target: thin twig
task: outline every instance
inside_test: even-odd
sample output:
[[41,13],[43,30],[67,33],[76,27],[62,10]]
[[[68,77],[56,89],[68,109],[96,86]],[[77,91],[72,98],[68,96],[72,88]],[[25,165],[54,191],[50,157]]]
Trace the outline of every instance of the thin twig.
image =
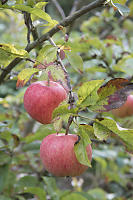
[[[67,84],[69,91],[69,99],[68,103],[70,104],[70,109],[72,109],[74,104],[75,99],[74,98],[72,91],[72,87],[70,82],[70,78],[68,73],[60,57],[60,48],[58,48],[57,53],[57,62],[61,67],[65,75],[66,81],[67,79]],[[68,134],[69,130],[69,128],[73,120],[74,116],[71,115],[68,120],[68,123],[66,129],[66,135]],[[49,41],[53,46],[57,47],[57,46],[51,37],[50,39],[49,37]]]
[[74,2],[71,10],[69,16],[71,16],[77,9],[81,0],[75,0]]
[[[97,0],[85,6],[79,10],[77,11],[72,15],[67,17],[59,24],[54,27],[48,32],[43,35],[35,41],[28,45],[25,49],[28,53],[29,52],[36,47],[42,44],[44,41],[48,40],[48,38],[53,36],[56,32],[60,31],[59,27],[61,26],[66,27],[69,25],[78,18],[88,12],[98,7],[103,6],[103,3],[107,0]],[[10,73],[13,68],[24,59],[22,58],[19,57],[15,58],[6,68],[5,66],[5,70],[1,73],[0,78],[0,85],[3,82],[8,73]]]
[[57,59],[58,65],[59,63],[65,75],[66,81],[67,79],[67,84],[69,91],[69,96],[70,110],[73,106],[73,98],[74,98],[72,94],[72,87],[70,82],[70,78],[66,69],[60,57],[60,47],[59,49],[58,47],[55,43],[52,38],[49,37],[49,40],[52,45],[58,48],[57,54]]
[[54,4],[62,18],[63,19],[66,17],[64,11],[60,5],[57,0],[51,0],[53,4]]
[[[72,91],[71,83],[70,82],[70,78],[64,65],[59,55],[59,53],[57,50],[57,60],[65,74],[66,79],[67,81],[67,85],[69,89],[69,99],[68,103],[70,104],[70,109],[72,109],[74,104],[75,99],[74,98]],[[66,136],[68,134],[69,130],[69,128],[70,126],[73,121],[74,116],[71,115],[68,120],[67,126],[66,129]]]
[[[72,109],[73,105],[71,104],[72,102],[73,97],[72,96],[72,89],[70,81],[70,78],[66,69],[60,57],[60,48],[58,48],[57,55],[57,59],[58,65],[59,63],[65,75],[66,81],[67,79],[67,84],[69,91],[70,96],[69,94],[70,97],[69,102]],[[49,38],[49,40],[53,46],[54,45],[56,47],[57,47],[53,40],[51,39],[53,38]]]

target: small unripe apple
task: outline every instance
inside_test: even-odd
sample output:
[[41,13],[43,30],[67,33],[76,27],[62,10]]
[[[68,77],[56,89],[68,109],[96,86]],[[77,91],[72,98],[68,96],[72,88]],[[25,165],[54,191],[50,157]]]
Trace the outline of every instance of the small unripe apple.
[[[51,134],[45,137],[42,142],[40,148],[40,157],[44,166],[46,170],[53,174],[53,175],[62,177],[67,176],[78,176],[80,175],[87,170],[88,166],[81,164],[77,159],[74,150],[74,145],[77,140],[78,140],[78,136],[74,134],[70,134],[66,135],[63,133],[53,133],[55,134]],[[88,158],[91,162],[92,156],[92,149],[90,144],[88,144],[86,148]]]
[[129,95],[127,98],[126,102],[119,108],[117,109],[112,110],[113,115],[120,118],[123,118],[133,115],[133,95]]
[[24,107],[25,109],[29,114],[32,118],[43,124],[47,124],[51,123],[52,118],[52,114],[55,108],[58,107],[61,102],[67,98],[67,94],[65,90],[59,83],[51,81],[37,81],[39,82],[32,83],[27,89],[24,95]]

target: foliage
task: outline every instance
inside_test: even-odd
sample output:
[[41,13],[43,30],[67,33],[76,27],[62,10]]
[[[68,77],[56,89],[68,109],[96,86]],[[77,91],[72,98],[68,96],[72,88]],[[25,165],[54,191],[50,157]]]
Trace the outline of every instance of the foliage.
[[[29,0],[25,1],[21,0],[12,1],[8,1],[1,1],[0,6],[0,35],[1,39],[0,48],[0,79],[2,79],[2,75],[5,71],[7,75],[0,86],[0,196],[0,200],[17,200],[36,199],[43,200],[48,199],[59,200],[84,199],[95,200],[121,200],[133,198],[133,182],[132,178],[133,168],[133,128],[132,121],[133,117],[129,117],[122,119],[117,118],[112,115],[111,110],[120,106],[125,102],[127,97],[133,90],[132,82],[133,72],[132,68],[133,54],[133,17],[132,15],[133,5],[132,1],[109,0],[105,2],[105,6],[87,14],[86,19],[81,18],[81,23],[72,22],[71,27],[63,27],[60,23],[60,17],[54,12],[50,12],[51,4],[40,0]],[[77,158],[81,163],[89,166],[88,170],[81,177],[64,178],[54,177],[43,168],[39,155],[39,150],[42,139],[46,136],[57,131],[65,132],[70,115],[74,118],[68,132],[80,135],[80,141],[75,146],[75,151]],[[58,81],[65,87],[66,91],[71,92],[69,86],[69,78],[73,89],[73,95],[75,100],[74,105],[69,95],[68,100],[53,111],[53,119],[54,123],[49,125],[42,125],[30,118],[24,109],[23,102],[23,96],[27,86],[32,82],[39,80],[50,80]],[[91,143],[93,150],[93,159],[91,164],[88,160],[85,149],[88,143]],[[36,43],[36,41],[40,41],[34,47],[32,52],[26,50],[25,46],[30,47]],[[19,58],[22,60],[15,66],[10,66],[11,62]],[[49,34],[52,29],[54,32],[52,41]],[[54,27],[58,27],[58,31],[54,31]],[[45,42],[42,38],[47,35]],[[66,1],[69,9],[70,4]],[[64,56],[61,56],[61,49]]]

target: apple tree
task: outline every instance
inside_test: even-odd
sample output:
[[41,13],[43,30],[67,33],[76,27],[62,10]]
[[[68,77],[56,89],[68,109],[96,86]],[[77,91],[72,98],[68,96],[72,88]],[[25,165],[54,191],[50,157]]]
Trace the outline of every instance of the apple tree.
[[133,196],[133,126],[132,122],[133,118],[133,68],[132,64],[133,60],[133,2],[130,0],[103,0],[87,1],[75,0],[71,1],[51,0],[47,1],[39,0],[0,0],[0,117],[0,200],[79,200],[77,199],[102,200],[131,200]]

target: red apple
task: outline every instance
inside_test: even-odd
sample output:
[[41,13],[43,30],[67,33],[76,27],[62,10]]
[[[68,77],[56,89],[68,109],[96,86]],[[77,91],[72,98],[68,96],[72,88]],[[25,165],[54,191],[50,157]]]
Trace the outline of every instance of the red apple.
[[[78,140],[78,136],[74,134],[70,134],[66,135],[63,133],[53,133],[55,134],[51,134],[44,138],[41,144],[40,149],[40,157],[44,166],[46,170],[53,174],[53,175],[62,177],[67,176],[78,176],[82,174],[83,172],[87,170],[88,166],[81,164],[77,159],[74,150],[74,145],[77,140]],[[92,149],[90,144],[88,144],[88,146],[86,148],[88,156],[88,158],[91,162],[92,156]]]
[[58,107],[61,102],[67,98],[67,94],[65,90],[59,83],[51,81],[47,82],[48,81],[37,81],[39,82],[32,83],[27,89],[24,95],[24,106],[26,110],[32,118],[38,121],[43,124],[47,124],[51,123],[52,118],[52,114],[55,108]]
[[120,108],[112,110],[113,115],[120,118],[125,118],[125,117],[133,115],[133,95],[129,95],[127,98],[126,103],[125,101],[125,105],[124,103]]

